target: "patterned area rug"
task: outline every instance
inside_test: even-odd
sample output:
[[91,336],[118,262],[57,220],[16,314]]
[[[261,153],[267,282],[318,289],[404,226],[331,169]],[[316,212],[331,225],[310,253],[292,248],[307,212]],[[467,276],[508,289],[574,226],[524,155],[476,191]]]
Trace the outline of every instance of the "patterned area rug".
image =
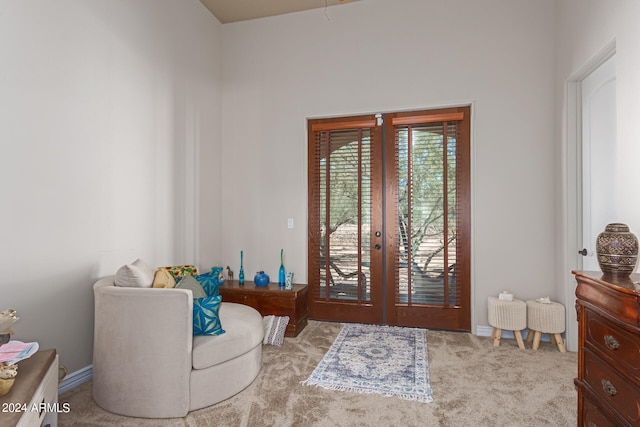
[[403,399],[428,403],[433,401],[429,378],[426,333],[425,329],[355,324],[345,324],[334,342],[319,364],[308,379],[302,382],[303,385],[315,385],[326,389],[393,396]]

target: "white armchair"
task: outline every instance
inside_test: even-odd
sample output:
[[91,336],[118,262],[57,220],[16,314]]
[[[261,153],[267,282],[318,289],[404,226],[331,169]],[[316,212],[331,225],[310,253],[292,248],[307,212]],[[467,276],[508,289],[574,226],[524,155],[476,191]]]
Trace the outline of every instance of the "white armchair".
[[192,291],[184,289],[169,289],[118,287],[114,285],[114,276],[109,276],[94,283],[95,311],[93,368],[93,395],[97,404],[107,411],[132,417],[159,418],[184,417],[188,412],[214,404],[233,396],[251,384],[260,371],[263,334],[262,318],[259,312],[249,306],[222,302],[219,313],[222,326],[226,333],[215,336],[192,336],[193,309]]

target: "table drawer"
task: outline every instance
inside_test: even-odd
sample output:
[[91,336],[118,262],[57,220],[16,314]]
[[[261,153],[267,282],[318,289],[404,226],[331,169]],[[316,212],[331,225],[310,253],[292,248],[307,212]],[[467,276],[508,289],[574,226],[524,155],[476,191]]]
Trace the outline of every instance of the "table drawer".
[[592,352],[585,348],[584,351],[584,380],[587,386],[599,397],[618,413],[621,417],[633,425],[640,425],[640,389],[632,383],[623,378]]
[[640,384],[640,339],[632,334],[614,324],[614,323],[590,310],[586,310],[586,343],[596,347],[598,350],[612,358],[621,371],[635,378]]
[[57,420],[56,405],[58,401],[58,357],[56,354],[55,363],[51,364],[45,376],[32,397],[31,401],[29,402],[27,410],[18,422],[17,427],[31,427],[40,426],[50,410],[54,412],[48,417],[49,425],[53,426],[57,425]]

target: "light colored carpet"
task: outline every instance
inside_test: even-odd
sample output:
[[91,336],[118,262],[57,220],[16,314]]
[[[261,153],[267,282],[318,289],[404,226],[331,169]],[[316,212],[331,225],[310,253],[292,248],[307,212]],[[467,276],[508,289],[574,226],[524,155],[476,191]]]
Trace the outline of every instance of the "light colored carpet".
[[573,383],[577,370],[577,353],[559,353],[556,346],[542,342],[539,351],[518,349],[515,340],[503,339],[500,348],[493,347],[491,338],[456,332],[428,331],[427,336],[431,386],[433,390],[434,402],[427,404],[376,395],[332,391],[299,384],[311,374],[338,335],[342,325],[338,323],[311,321],[297,338],[286,338],[282,347],[264,346],[263,369],[254,382],[239,394],[217,405],[193,412],[183,419],[155,420],[128,418],[108,413],[97,406],[91,398],[91,383],[86,383],[60,396],[60,402],[68,402],[72,411],[59,414],[59,426],[121,426],[126,427],[169,426],[364,426],[576,426],[577,396]]

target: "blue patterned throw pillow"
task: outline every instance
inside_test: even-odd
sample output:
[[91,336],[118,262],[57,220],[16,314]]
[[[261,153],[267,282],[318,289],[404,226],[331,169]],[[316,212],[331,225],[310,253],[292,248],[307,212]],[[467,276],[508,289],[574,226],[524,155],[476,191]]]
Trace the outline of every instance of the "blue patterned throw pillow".
[[197,281],[201,284],[207,295],[207,296],[212,297],[219,295],[218,287],[224,283],[224,277],[222,274],[222,267],[213,267],[211,272],[199,275],[196,276]]
[[225,333],[225,332],[222,328],[219,316],[219,311],[222,299],[220,295],[214,297],[196,298],[193,299],[193,335],[219,335]]

